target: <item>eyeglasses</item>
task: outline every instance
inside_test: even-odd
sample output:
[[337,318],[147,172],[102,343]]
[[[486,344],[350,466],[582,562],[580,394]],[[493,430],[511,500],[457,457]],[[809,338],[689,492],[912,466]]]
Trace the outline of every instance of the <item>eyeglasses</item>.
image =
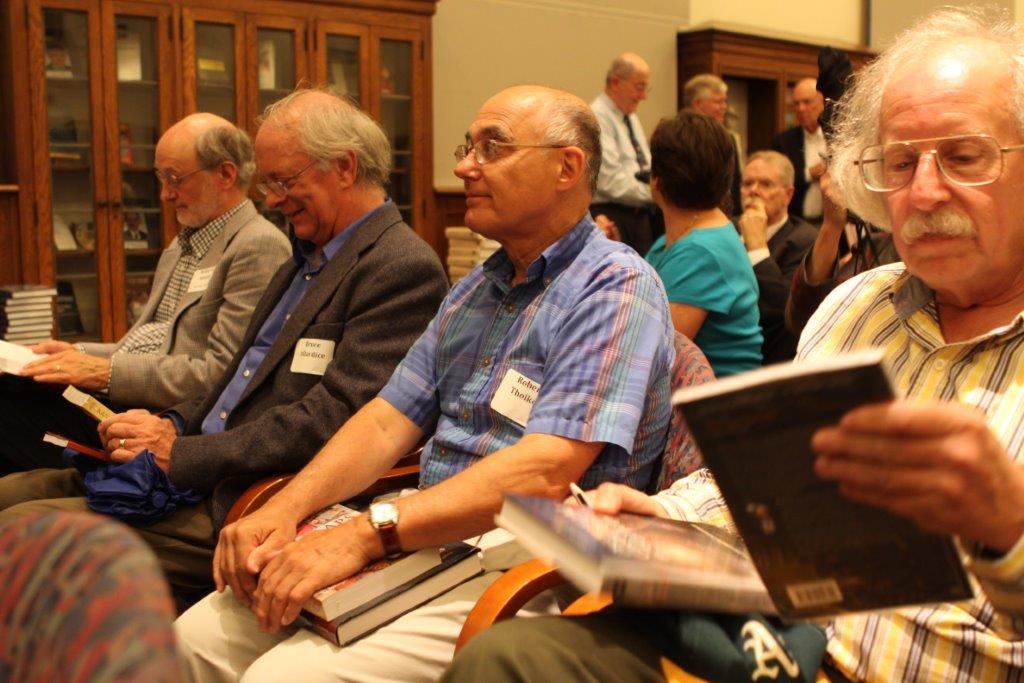
[[749,190],[753,190],[759,187],[765,191],[770,192],[778,189],[780,185],[771,180],[765,179],[754,179],[744,179],[741,184],[741,188]]
[[[1003,168],[1003,154],[1024,149],[1024,145],[1001,147],[994,137],[983,134],[976,134],[895,142],[868,146],[862,152],[858,161],[853,162],[859,166],[863,182],[868,189],[877,192],[892,192],[909,184],[915,174],[921,155],[934,155],[937,167],[948,181],[961,186],[978,186],[992,183],[1001,175]],[[933,150],[919,151],[917,144],[935,142]]]
[[460,162],[466,158],[472,150],[476,164],[483,165],[498,158],[502,149],[532,148],[560,149],[567,146],[560,144],[532,144],[500,142],[492,139],[483,139],[471,144],[462,144],[457,146],[454,151],[455,161]]
[[173,188],[179,187],[182,182],[189,177],[204,170],[207,170],[213,166],[203,166],[185,174],[179,175],[172,171],[156,170],[154,173],[161,185]]
[[265,196],[272,192],[276,195],[283,197],[287,196],[290,186],[305,172],[319,161],[319,159],[315,159],[299,171],[285,178],[279,179],[264,179],[256,184],[256,189]]

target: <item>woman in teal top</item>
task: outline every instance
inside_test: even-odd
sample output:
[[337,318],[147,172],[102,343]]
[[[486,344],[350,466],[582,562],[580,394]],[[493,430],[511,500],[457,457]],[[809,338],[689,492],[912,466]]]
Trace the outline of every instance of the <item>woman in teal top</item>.
[[665,216],[665,234],[656,241],[646,257],[664,281],[674,327],[690,338],[701,348],[718,378],[761,366],[762,335],[759,320],[757,283],[748,257],[735,228],[720,207],[729,198],[735,153],[732,141],[723,126],[710,117],[691,111],[682,111],[673,118],[661,120],[651,139],[652,167],[651,194]]

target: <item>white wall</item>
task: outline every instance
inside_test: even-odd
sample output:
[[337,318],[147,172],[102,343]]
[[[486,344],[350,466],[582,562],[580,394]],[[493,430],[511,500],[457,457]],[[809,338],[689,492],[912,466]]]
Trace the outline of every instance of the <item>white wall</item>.
[[648,134],[662,116],[673,114],[676,106],[676,37],[677,31],[712,21],[759,32],[818,42],[860,44],[866,32],[862,15],[865,0],[788,0],[784,2],[766,2],[759,0],[529,0],[440,0],[433,23],[433,95],[435,187],[439,189],[461,189],[461,184],[452,174],[452,149],[463,141],[464,134],[480,104],[501,88],[518,83],[544,83],[569,90],[589,101],[602,89],[604,73],[613,57],[626,49],[641,54],[651,64],[653,92],[638,112]]
[[453,148],[461,143],[478,107],[490,96],[506,86],[523,83],[542,83],[572,91],[589,102],[603,87],[605,73],[610,62],[618,53],[629,50],[641,54],[652,67],[652,93],[638,111],[646,130],[651,132],[659,117],[675,112],[676,54],[675,44],[678,27],[687,22],[688,0],[634,0],[628,4],[614,0],[440,0],[433,24],[433,92],[435,188],[440,189],[462,189],[462,184],[453,174]]
[[895,35],[907,28],[922,16],[933,10],[943,6],[952,6],[965,7],[979,5],[985,5],[1005,8],[1019,19],[1023,16],[1021,11],[1024,7],[1024,0],[986,0],[979,2],[972,0],[901,0],[897,2],[892,0],[871,0],[870,44],[874,50],[879,51],[887,47],[891,42]]
[[[724,22],[749,27],[755,31],[787,34],[812,42],[835,42],[848,44],[862,44],[864,39],[863,32],[863,9],[865,0],[787,0],[775,1],[753,0],[691,0],[689,25],[695,26],[708,22]],[[882,0],[890,4],[900,4],[906,0]]]

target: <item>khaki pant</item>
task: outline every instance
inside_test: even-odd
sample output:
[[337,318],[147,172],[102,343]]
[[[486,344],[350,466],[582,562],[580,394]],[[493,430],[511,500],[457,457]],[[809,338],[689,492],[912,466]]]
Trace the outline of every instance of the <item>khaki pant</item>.
[[[348,646],[340,648],[308,630],[292,626],[274,635],[259,631],[254,614],[229,591],[211,594],[182,615],[175,624],[179,643],[191,680],[204,682],[244,680],[248,683],[290,681],[309,683],[332,681],[371,682],[436,681],[451,661],[455,643],[465,619],[481,594],[506,569],[529,558],[505,531],[495,530],[474,541],[483,548],[484,574],[457,587]],[[557,612],[554,595],[545,595],[527,604],[523,611],[529,614]]]
[[[167,518],[148,524],[127,522],[153,550],[177,597],[184,599],[212,588],[212,556],[216,538],[214,534],[209,500],[190,506],[183,506]],[[83,476],[75,469],[41,469],[32,471],[12,474],[0,479],[0,519],[7,519],[33,512],[46,510],[87,511]]]

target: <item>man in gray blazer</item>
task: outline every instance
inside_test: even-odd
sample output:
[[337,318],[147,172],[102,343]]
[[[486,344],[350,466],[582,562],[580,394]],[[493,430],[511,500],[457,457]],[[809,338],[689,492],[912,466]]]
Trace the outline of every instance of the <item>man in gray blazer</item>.
[[[347,419],[382,388],[393,370],[430,321],[447,291],[445,276],[436,253],[407,226],[383,189],[390,172],[391,152],[385,133],[370,117],[339,98],[322,92],[300,91],[269,107],[256,139],[256,157],[262,180],[256,186],[290,221],[294,233],[293,256],[271,278],[237,352],[211,393],[182,402],[160,416],[137,410],[120,414],[100,424],[101,440],[116,461],[132,460],[143,448],[151,451],[174,485],[208,494],[200,504],[182,507],[163,520],[135,527],[153,548],[179,599],[212,587],[211,560],[219,529],[229,508],[249,484],[268,474],[300,470]],[[0,518],[42,509],[86,509],[84,483],[77,470],[39,470],[0,478]]]
[[85,443],[98,444],[95,424],[60,397],[54,385],[74,385],[84,390],[106,393],[106,400],[116,406],[162,409],[210,390],[236,351],[265,284],[290,253],[287,237],[259,214],[246,195],[255,169],[252,144],[247,134],[219,116],[202,113],[189,116],[169,128],[159,141],[154,155],[163,200],[173,206],[182,231],[160,258],[147,304],[133,327],[118,342],[73,344],[54,340],[35,345],[32,350],[48,356],[27,366],[22,374],[35,382],[5,376],[0,382],[0,428],[11,437],[0,444],[0,468],[19,469],[60,465],[59,450],[40,440],[47,429]]

